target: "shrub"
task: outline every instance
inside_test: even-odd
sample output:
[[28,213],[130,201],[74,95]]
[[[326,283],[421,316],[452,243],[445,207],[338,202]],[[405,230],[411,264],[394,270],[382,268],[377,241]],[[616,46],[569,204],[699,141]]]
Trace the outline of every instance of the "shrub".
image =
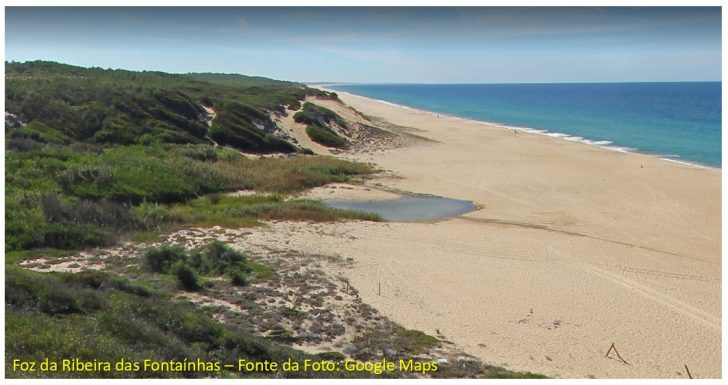
[[102,288],[106,284],[110,277],[109,274],[101,271],[91,270],[86,270],[88,271],[83,271],[70,275],[64,277],[64,281],[68,283],[76,284],[87,287],[97,290]]
[[215,276],[226,275],[230,276],[232,284],[238,286],[247,286],[250,280],[249,275],[253,270],[249,265],[246,256],[242,253],[232,249],[220,241],[214,241],[192,252],[189,260],[191,265],[201,274]]
[[109,245],[113,240],[112,235],[96,226],[89,224],[62,224],[55,223],[51,224],[47,224],[44,230],[42,245],[47,247],[61,249],[70,250],[77,249],[85,245],[96,246]]
[[39,304],[41,311],[48,314],[61,314],[76,313],[80,311],[76,298],[66,291],[50,291],[42,298]]
[[164,245],[156,248],[151,248],[146,251],[144,256],[145,266],[151,271],[157,273],[167,273],[175,263],[186,260],[187,256],[183,247],[176,245]]
[[49,315],[79,313],[97,309],[98,305],[94,299],[89,297],[93,294],[81,292],[73,286],[69,286],[49,275],[31,272],[26,273],[22,270],[17,268],[10,268],[6,274],[6,304],[19,308],[32,308]]
[[229,274],[231,278],[231,284],[237,286],[245,286],[249,285],[249,281],[248,277],[240,272],[236,271],[231,271]]
[[62,200],[58,194],[42,194],[40,200],[41,206],[46,220],[51,223],[58,223],[73,224],[84,223],[94,225],[101,228],[120,229],[131,229],[136,227],[137,223],[134,217],[124,205],[108,200],[91,201],[83,199],[67,203]]
[[249,285],[250,279],[250,273],[254,271],[265,271],[264,266],[256,264],[252,267],[244,254],[232,249],[220,241],[214,241],[187,254],[182,247],[165,245],[157,248],[149,248],[145,254],[145,264],[150,271],[158,273],[173,273],[183,288],[190,291],[197,291],[203,288],[199,276],[218,276],[229,275],[232,285],[243,286]]
[[306,128],[306,132],[309,137],[314,141],[320,144],[330,147],[344,147],[347,145],[347,141],[332,130],[327,128],[316,125],[308,125]]
[[197,291],[201,289],[200,279],[196,272],[191,268],[183,262],[178,262],[172,267],[172,271],[173,271],[178,281],[182,286],[185,289],[189,291]]

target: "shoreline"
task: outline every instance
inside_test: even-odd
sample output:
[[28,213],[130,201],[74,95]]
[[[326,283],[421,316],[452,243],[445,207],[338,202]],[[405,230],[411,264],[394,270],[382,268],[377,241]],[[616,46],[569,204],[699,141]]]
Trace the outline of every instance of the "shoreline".
[[[434,356],[477,361],[510,371],[539,373],[554,378],[686,378],[685,364],[696,378],[721,378],[721,170],[683,166],[638,153],[619,153],[543,135],[517,135],[500,127],[401,108],[352,95],[341,95],[344,101],[312,100],[356,124],[391,130],[394,144],[332,154],[340,158],[373,164],[382,171],[355,183],[335,183],[310,190],[296,197],[323,199],[387,200],[401,193],[446,197],[474,202],[476,211],[432,222],[372,222],[355,220],[336,222],[265,221],[265,226],[234,229],[193,227],[168,234],[165,241],[191,247],[215,238],[251,254],[251,258],[293,277],[311,273],[335,300],[322,306],[342,318],[353,317],[350,299],[359,310],[410,329],[448,342]],[[124,244],[107,253],[85,252],[53,264],[43,258],[22,267],[52,271],[127,268],[129,263],[109,262],[129,252]],[[249,312],[238,306],[241,293],[232,287],[220,296],[189,297],[199,307],[212,306],[224,309],[223,317]],[[321,343],[293,345],[310,353],[338,351],[357,341],[349,331]],[[299,306],[295,299],[276,304],[260,302],[257,306],[274,313]],[[629,363],[605,356],[612,343]],[[284,325],[309,337],[320,332],[297,328],[298,322]],[[401,142],[396,138],[413,132],[424,140]],[[252,290],[281,288],[262,281],[251,286]],[[241,190],[230,194],[251,196],[253,190]],[[359,332],[373,325],[351,324]],[[303,302],[311,297],[297,292]]]
[[339,91],[319,85],[308,85],[311,87],[339,94],[345,94],[350,96],[357,97],[403,109],[429,114],[436,117],[442,117],[495,127],[499,127],[508,130],[516,130],[523,133],[546,136],[560,139],[571,142],[578,143],[621,153],[627,153],[640,154],[654,157],[666,161],[697,168],[722,170],[722,167],[703,164],[699,162],[679,160],[672,158],[675,157],[682,158],[678,155],[663,155],[644,152],[637,148],[621,146],[612,146],[613,142],[610,140],[593,140],[560,132],[543,129],[529,127],[513,126],[507,124],[474,119],[460,116],[442,113],[421,109],[384,100],[372,98],[344,91]]
[[[352,239],[344,243],[328,236],[290,239],[294,247],[326,253],[341,253],[357,262],[343,272],[360,291],[363,299],[395,321],[430,334],[443,333],[460,348],[484,361],[513,370],[538,372],[557,378],[687,378],[682,365],[687,364],[694,375],[704,378],[721,377],[721,169],[683,165],[643,153],[619,152],[544,135],[517,135],[498,126],[443,116],[435,120],[430,112],[399,107],[350,94],[339,95],[344,105],[321,100],[321,104],[343,114],[349,107],[406,132],[411,129],[430,141],[393,149],[346,155],[351,159],[372,163],[396,177],[377,178],[377,184],[389,189],[474,201],[480,210],[436,223],[338,224],[329,228]],[[612,341],[631,364],[627,365],[603,357]],[[379,296],[372,282],[381,282],[384,295]]]

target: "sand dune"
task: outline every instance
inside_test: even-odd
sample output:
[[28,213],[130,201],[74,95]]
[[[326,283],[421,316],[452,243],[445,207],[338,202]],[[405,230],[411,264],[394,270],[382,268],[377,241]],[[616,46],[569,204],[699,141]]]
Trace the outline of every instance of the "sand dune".
[[[481,360],[516,370],[531,370],[558,377],[686,377],[684,365],[698,378],[721,377],[721,170],[692,167],[641,154],[623,153],[535,134],[518,133],[499,127],[416,111],[342,93],[340,99],[359,111],[399,126],[416,128],[420,136],[433,140],[409,147],[356,155],[360,160],[372,162],[400,177],[376,180],[387,188],[471,200],[484,207],[465,216],[432,224],[403,223],[330,225],[345,237],[290,232],[291,246],[353,256],[358,263],[345,272],[365,300],[399,323],[434,334],[437,330]],[[627,363],[604,355],[613,341]],[[377,295],[377,283],[381,281],[384,295]],[[329,108],[346,108],[330,103]]]

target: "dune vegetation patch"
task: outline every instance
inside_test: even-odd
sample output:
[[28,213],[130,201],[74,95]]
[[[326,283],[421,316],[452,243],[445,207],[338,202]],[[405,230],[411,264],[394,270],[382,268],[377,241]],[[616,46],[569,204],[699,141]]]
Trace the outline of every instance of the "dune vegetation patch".
[[338,134],[332,127],[337,126],[343,128],[347,128],[348,124],[344,119],[333,111],[324,107],[309,102],[305,102],[301,111],[294,114],[293,118],[295,122],[306,124],[306,134],[314,141],[327,147],[346,147],[348,144],[347,140]]

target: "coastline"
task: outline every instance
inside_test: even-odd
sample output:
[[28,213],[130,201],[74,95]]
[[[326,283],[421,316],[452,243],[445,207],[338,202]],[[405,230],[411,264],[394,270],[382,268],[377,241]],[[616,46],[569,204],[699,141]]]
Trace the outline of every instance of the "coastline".
[[617,152],[626,153],[636,153],[655,157],[662,160],[688,166],[700,168],[720,169],[722,168],[693,161],[676,160],[675,157],[680,158],[680,155],[663,155],[644,152],[637,148],[613,145],[612,140],[593,140],[579,136],[575,136],[561,132],[529,127],[524,127],[475,119],[421,109],[384,100],[372,98],[355,94],[349,92],[336,90],[317,85],[308,85],[311,87],[339,94],[345,94],[351,97],[357,97],[399,108],[432,115],[434,117],[442,117],[480,124],[492,127],[499,127],[508,130],[516,130],[520,132],[537,135],[541,135],[597,147]]
[[[331,226],[352,239],[346,243],[329,237],[291,237],[291,244],[308,251],[342,253],[358,262],[343,272],[360,291],[363,299],[397,322],[432,334],[442,333],[467,352],[487,362],[515,370],[529,370],[556,377],[639,378],[686,378],[683,364],[698,378],[721,377],[721,169],[689,166],[642,153],[620,152],[544,135],[509,131],[497,126],[400,107],[349,94],[340,94],[341,101],[362,113],[415,132],[430,141],[403,148],[347,155],[356,160],[371,162],[397,176],[377,179],[384,188],[470,200],[482,207],[479,211],[433,224],[390,223],[370,225],[342,224]],[[630,365],[603,357],[612,341]],[[388,295],[378,295],[371,282],[381,282]],[[326,107],[344,112],[348,107],[322,101]]]
[[[287,299],[271,302],[261,296],[254,311],[240,306],[241,289],[232,286],[206,294],[177,295],[174,299],[223,310],[214,315],[220,320],[246,313],[260,318],[258,334],[266,335],[272,325],[266,319],[308,301],[310,322],[283,323],[283,327],[316,339],[288,341],[289,345],[312,354],[375,348],[361,345],[361,333],[380,333],[384,344],[397,330],[419,330],[443,343],[419,358],[446,359],[455,367],[481,361],[487,370],[538,373],[555,378],[686,378],[685,364],[696,379],[721,377],[721,318],[720,169],[689,167],[642,154],[612,151],[551,136],[515,132],[501,127],[399,107],[352,95],[341,95],[342,101],[310,97],[305,100],[333,110],[360,133],[371,129],[376,135],[353,136],[353,146],[345,151],[331,151],[320,145],[313,152],[368,163],[381,171],[348,183],[331,183],[291,197],[364,201],[389,200],[410,194],[455,198],[475,203],[476,211],[430,221],[377,222],[354,220],[310,223],[293,220],[266,220],[264,226],[229,229],[222,227],[181,229],[166,236],[164,242],[183,244],[190,249],[216,238],[250,255],[251,260],[273,268],[279,279],[255,281],[248,290],[284,290],[272,296]],[[127,270],[150,244],[127,243],[115,248],[89,251],[57,259],[38,258],[20,263],[23,268],[42,271]],[[318,318],[322,311],[357,322],[334,323],[337,335],[322,333]],[[326,301],[313,303],[309,292],[313,281],[327,290]],[[308,288],[289,298],[286,287],[296,279]],[[625,360],[606,354],[613,343]],[[247,189],[228,193],[235,196],[258,194]]]

